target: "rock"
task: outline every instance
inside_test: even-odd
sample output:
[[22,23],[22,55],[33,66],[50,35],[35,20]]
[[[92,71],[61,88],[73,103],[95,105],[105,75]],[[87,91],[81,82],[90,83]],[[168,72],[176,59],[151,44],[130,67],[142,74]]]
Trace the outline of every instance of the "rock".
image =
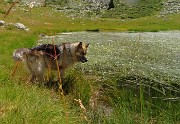
[[6,25],[4,24],[6,23],[2,20],[0,20],[0,26]]
[[110,0],[109,4],[108,5],[108,9],[107,7],[108,10],[112,8],[114,8],[114,4],[113,0]]
[[85,0],[85,2],[90,3],[91,3],[91,6],[101,8],[105,9],[103,8],[107,9],[114,8],[114,5],[113,0]]
[[14,28],[24,30],[26,31],[29,31],[29,27],[28,29],[24,24],[20,23],[6,23],[5,26],[5,28],[12,29],[16,29]]
[[15,23],[14,25],[16,28],[25,30],[26,28],[26,26],[24,24],[20,23]]

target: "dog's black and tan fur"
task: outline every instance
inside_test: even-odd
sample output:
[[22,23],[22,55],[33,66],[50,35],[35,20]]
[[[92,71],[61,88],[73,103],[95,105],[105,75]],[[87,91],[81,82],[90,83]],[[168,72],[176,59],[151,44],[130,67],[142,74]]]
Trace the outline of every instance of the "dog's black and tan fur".
[[44,73],[46,68],[48,68],[54,70],[60,70],[61,78],[63,78],[65,70],[70,66],[78,62],[83,62],[81,63],[87,62],[87,60],[86,55],[89,44],[84,44],[81,42],[77,42],[73,43],[63,43],[59,45],[49,44],[43,44],[30,49],[26,48],[22,48],[14,51],[13,56],[15,61],[23,61],[28,71],[31,75],[31,81],[40,80],[41,82],[44,78]]

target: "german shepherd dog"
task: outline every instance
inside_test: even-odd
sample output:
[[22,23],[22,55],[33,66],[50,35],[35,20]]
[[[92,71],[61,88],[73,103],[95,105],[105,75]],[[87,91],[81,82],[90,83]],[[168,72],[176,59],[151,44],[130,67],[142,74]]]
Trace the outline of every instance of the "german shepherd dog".
[[36,80],[41,81],[44,79],[44,73],[46,69],[46,68],[54,70],[58,70],[60,71],[61,79],[63,79],[65,70],[72,65],[78,62],[82,62],[83,63],[88,61],[86,57],[87,49],[89,45],[90,44],[84,44],[81,42],[77,42],[73,43],[63,43],[59,45],[51,44],[45,44],[39,45],[35,47],[31,48],[24,48],[18,49],[14,51],[13,56],[14,60],[18,62],[21,61],[23,61],[27,69],[31,76],[30,82],[31,80],[32,82]]

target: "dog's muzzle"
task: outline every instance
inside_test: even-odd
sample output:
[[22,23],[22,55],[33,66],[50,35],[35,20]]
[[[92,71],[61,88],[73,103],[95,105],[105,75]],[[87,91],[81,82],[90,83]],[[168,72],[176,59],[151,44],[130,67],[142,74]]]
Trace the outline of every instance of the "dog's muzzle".
[[83,63],[88,61],[87,58],[83,57],[79,57],[79,60]]

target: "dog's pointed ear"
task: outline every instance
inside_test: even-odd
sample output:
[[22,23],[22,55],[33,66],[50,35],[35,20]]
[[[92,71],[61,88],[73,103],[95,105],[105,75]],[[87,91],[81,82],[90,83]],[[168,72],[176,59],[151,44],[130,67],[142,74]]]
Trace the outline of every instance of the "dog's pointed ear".
[[84,46],[87,48],[88,48],[89,44],[89,43]]
[[76,46],[79,48],[82,48],[82,42],[78,42],[80,43]]

